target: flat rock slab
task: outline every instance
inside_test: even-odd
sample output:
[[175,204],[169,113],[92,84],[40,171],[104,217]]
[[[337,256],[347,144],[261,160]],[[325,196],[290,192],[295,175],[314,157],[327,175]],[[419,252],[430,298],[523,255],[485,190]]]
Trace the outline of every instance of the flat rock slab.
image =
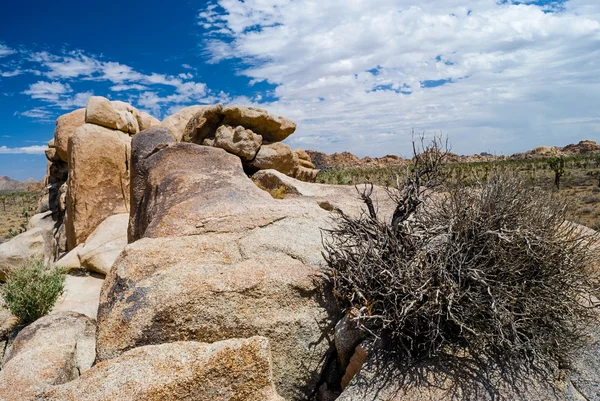
[[57,301],[52,312],[65,312],[69,311],[81,313],[95,320],[97,314],[100,294],[104,279],[102,275],[91,273],[93,274],[80,276],[70,274],[66,276],[64,293]]
[[178,342],[137,348],[109,361],[98,364],[78,379],[66,384],[52,388],[38,395],[34,400],[53,401],[78,400],[95,401],[177,401],[184,400],[237,401],[285,401],[277,393],[273,384],[270,360],[270,352],[268,340],[262,336],[246,339],[235,339],[209,344],[193,342]]

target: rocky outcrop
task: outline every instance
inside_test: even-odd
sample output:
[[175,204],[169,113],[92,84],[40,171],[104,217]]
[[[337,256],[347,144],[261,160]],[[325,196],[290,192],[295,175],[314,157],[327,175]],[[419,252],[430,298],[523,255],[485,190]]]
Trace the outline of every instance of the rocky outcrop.
[[332,353],[333,329],[338,313],[328,282],[323,276],[324,263],[321,254],[321,236],[319,228],[327,223],[328,213],[315,203],[298,200],[277,201],[253,184],[244,173],[240,159],[220,149],[185,143],[167,145],[137,162],[143,168],[134,172],[145,178],[144,193],[140,199],[134,196],[132,202],[139,204],[139,218],[132,221],[133,243],[127,246],[107,276],[100,300],[97,356],[99,361],[109,360],[139,346],[175,341],[191,341],[211,342],[262,334],[269,339],[272,347],[274,379],[279,393],[289,400],[304,400],[315,390],[325,364]]
[[111,129],[118,130],[132,135],[136,134],[140,131],[138,121],[134,115],[134,108],[122,102],[117,103],[116,108],[107,98],[96,96],[89,97],[86,107],[85,120],[86,124],[93,124]]
[[14,400],[27,400],[32,398],[39,389],[49,385],[57,385],[71,381],[90,368],[94,361],[95,329],[95,321],[81,314],[70,312],[60,312],[47,315],[23,329],[17,336],[5,355],[0,377],[0,399],[9,401]]
[[86,109],[82,108],[60,116],[57,120],[54,135],[54,141],[53,145],[58,155],[63,162],[68,162],[68,145],[69,139],[75,132],[75,131],[85,123]]
[[261,170],[273,169],[287,175],[293,175],[295,170],[298,166],[298,159],[295,153],[286,145],[282,143],[274,143],[261,146],[255,158],[248,164],[252,169]]
[[253,160],[262,144],[262,136],[253,133],[252,131],[241,126],[234,127],[223,125],[218,128],[216,132],[213,146],[224,149],[225,150],[240,157],[244,161],[249,161]]
[[100,363],[82,375],[79,379],[60,386],[55,386],[39,394],[34,400],[54,401],[75,400],[84,399],[88,401],[169,401],[192,400],[231,401],[283,401],[274,388],[270,360],[270,352],[268,340],[263,337],[253,337],[248,339],[235,339],[209,344],[193,342],[179,342],[136,348],[115,359]]
[[[249,172],[272,168],[294,177],[311,182],[315,180],[318,172],[305,153],[292,152],[290,148],[281,142],[294,132],[296,127],[295,123],[287,119],[269,114],[266,110],[251,107],[235,106],[224,107],[219,104],[210,106],[199,106],[195,108],[186,108],[163,121],[162,125],[168,129],[175,140],[201,145],[221,148],[240,157]],[[300,162],[299,155],[305,157]]]
[[70,274],[66,275],[64,289],[63,293],[53,307],[52,312],[75,312],[83,314],[93,319],[96,319],[98,309],[100,292],[104,281],[103,276],[92,273],[90,274]]
[[223,108],[224,122],[225,125],[236,126],[242,126],[262,136],[265,141],[270,143],[281,142],[293,133],[296,129],[296,124],[292,121],[282,117],[272,115],[265,110],[259,108],[238,106],[233,105]]
[[210,106],[206,106],[197,105],[195,106],[191,106],[180,110],[172,115],[167,117],[162,121],[160,125],[168,129],[173,139],[177,142],[181,142],[184,135],[184,131],[188,123],[194,115],[209,107]]
[[109,272],[114,262],[127,244],[127,230],[129,219],[129,214],[125,213],[111,216],[107,218],[101,223],[98,226],[87,239],[85,243],[78,253],[79,258],[82,266],[89,270],[105,275]]
[[41,258],[47,261],[52,253],[51,240],[45,233],[43,229],[38,227],[24,232],[7,242],[0,244],[0,281],[6,280],[6,276],[14,269],[18,267],[32,258]]
[[68,249],[72,249],[86,240],[101,222],[111,215],[128,212],[129,202],[129,177],[130,137],[121,132],[112,130],[91,124],[86,124],[76,130],[69,142],[69,182],[67,194],[67,212],[65,221]]

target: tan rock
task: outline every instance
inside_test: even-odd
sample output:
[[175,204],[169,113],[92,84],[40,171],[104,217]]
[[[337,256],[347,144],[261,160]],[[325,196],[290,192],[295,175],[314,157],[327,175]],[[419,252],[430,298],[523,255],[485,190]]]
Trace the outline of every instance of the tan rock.
[[95,124],[107,128],[119,130],[126,133],[135,134],[139,132],[139,125],[134,113],[140,113],[130,105],[123,102],[112,102],[103,97],[97,96],[93,96],[88,99],[86,106],[85,122],[89,124]]
[[60,268],[69,271],[81,269],[81,263],[79,255],[80,250],[83,248],[84,244],[82,243],[77,246],[73,249],[67,253],[55,262],[54,265],[56,268]]
[[84,374],[77,380],[48,390],[38,396],[36,400],[53,401],[72,401],[84,399],[88,401],[177,401],[181,400],[240,401],[283,401],[273,386],[268,339],[262,337],[254,337],[247,339],[233,339],[210,344],[191,342],[179,342],[136,348],[115,359],[98,364]]
[[218,147],[238,156],[245,161],[253,160],[262,143],[262,137],[241,126],[235,127],[227,126],[223,125],[218,128],[215,135],[215,140],[213,146]]
[[148,129],[152,127],[158,126],[162,123],[159,120],[147,113],[142,111],[139,112],[138,122],[140,130],[141,131],[147,130]]
[[146,159],[159,148],[175,143],[170,132],[166,127],[160,126],[156,126],[143,131],[132,139],[131,166],[131,177],[130,192],[131,206],[130,221],[128,229],[128,242],[131,242],[140,237],[141,235],[135,232],[136,227],[144,225],[139,219],[146,216],[142,214],[144,199],[144,194],[146,190],[146,174],[147,168],[145,167]]
[[56,148],[49,148],[45,150],[45,155],[48,161],[52,162],[61,160]]
[[[133,223],[133,242],[126,247],[107,276],[99,307],[98,360],[111,359],[134,347],[173,341],[190,341],[213,342],[225,339],[263,335],[269,338],[273,351],[274,376],[279,393],[290,400],[304,400],[314,391],[329,353],[333,351],[328,338],[332,338],[334,328],[325,322],[337,321],[339,313],[328,282],[322,275],[324,267],[320,228],[327,224],[329,214],[315,203],[296,200],[276,200],[253,184],[244,173],[239,158],[220,149],[186,143],[168,144],[138,161],[143,163],[138,177],[145,183],[138,210],[139,216]],[[139,152],[134,143],[133,154]]]
[[48,148],[55,148],[55,140],[53,137],[48,143],[48,145],[47,143]]
[[129,213],[124,213],[111,216],[107,218],[101,223],[98,226],[87,239],[84,245],[79,252],[79,257],[82,266],[92,271],[105,275],[109,272],[114,262],[127,244],[127,230],[129,219]]
[[294,132],[296,128],[296,124],[292,121],[282,117],[271,115],[265,110],[253,107],[235,106],[228,106],[223,109],[223,113],[225,117],[223,124],[234,126],[240,125],[262,136],[264,141],[269,142],[278,142],[282,141]]
[[297,155],[297,156],[299,160],[299,165],[303,167],[305,167],[309,169],[315,169],[315,165],[313,164],[311,159],[309,155],[307,154],[305,150],[301,149],[296,149],[292,151]]
[[182,141],[192,143],[201,144],[205,138],[214,137],[215,133],[223,118],[222,110],[223,108],[221,104],[219,104],[212,106],[208,106],[202,109],[192,116],[186,125],[183,134]]
[[0,280],[6,280],[6,275],[19,266],[32,258],[43,258],[47,260],[51,252],[51,240],[46,235],[42,228],[37,227],[18,235],[5,243],[0,244]]
[[175,141],[180,142],[182,139],[184,134],[184,130],[189,121],[194,115],[200,111],[211,106],[204,106],[198,105],[196,106],[192,106],[185,108],[166,118],[161,122],[161,126],[167,128],[170,132]]
[[52,312],[75,312],[83,314],[93,319],[96,319],[98,309],[100,292],[104,281],[103,276],[93,273],[86,275],[78,274],[76,275],[68,274],[65,279],[65,283],[64,292],[53,307]]
[[331,347],[327,337],[331,338],[333,327],[327,323],[335,320],[338,312],[330,289],[321,275],[321,250],[319,225],[326,221],[288,217],[267,227],[243,234],[215,234],[174,238],[145,238],[128,245],[107,276],[102,292],[98,314],[99,323],[97,355],[99,360],[107,360],[119,356],[126,350],[148,344],[158,344],[171,341],[192,341],[211,342],[254,334],[268,337],[272,347],[275,382],[280,394],[289,400],[304,400],[315,388]]
[[84,124],[71,138],[69,144],[69,183],[67,195],[67,213],[65,219],[68,246],[69,250],[81,243],[92,233],[101,222],[111,215],[128,212],[129,198],[129,182],[130,148],[131,138],[122,132],[112,130],[91,124]]
[[293,174],[296,179],[306,182],[314,183],[316,181],[319,170],[314,169],[312,168],[308,168],[301,165],[294,170]]
[[41,388],[51,385],[56,385],[68,382],[76,378],[91,367],[94,361],[95,335],[95,321],[81,314],[70,312],[61,312],[47,315],[26,327],[19,333],[5,355],[3,367],[0,373],[0,399],[11,401],[30,399]]
[[61,160],[67,162],[68,160],[68,142],[70,137],[75,133],[76,129],[85,124],[85,118],[86,110],[83,108],[63,115],[58,118],[56,122],[56,126],[54,134],[54,145]]
[[[303,199],[306,201],[314,202],[326,210],[332,211],[338,209],[351,216],[358,216],[362,211],[366,210],[365,205],[355,187],[351,186],[320,184],[304,182],[293,178],[274,170],[260,170],[252,176],[252,180],[267,190],[274,190],[284,186],[286,195]],[[372,199],[380,217],[385,220],[390,218],[396,206],[383,187],[375,186],[373,189]],[[359,186],[359,191],[364,189]]]
[[247,164],[252,168],[258,170],[274,169],[284,174],[291,174],[298,167],[298,159],[288,146],[282,143],[274,143],[270,144],[263,144],[256,155],[256,158]]

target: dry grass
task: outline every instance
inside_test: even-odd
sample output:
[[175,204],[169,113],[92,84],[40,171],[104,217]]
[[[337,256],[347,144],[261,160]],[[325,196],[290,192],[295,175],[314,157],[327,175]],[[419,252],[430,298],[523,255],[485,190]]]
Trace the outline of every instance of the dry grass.
[[39,192],[21,191],[0,191],[0,243],[9,239],[13,236],[25,230],[28,220],[35,212],[39,196]]

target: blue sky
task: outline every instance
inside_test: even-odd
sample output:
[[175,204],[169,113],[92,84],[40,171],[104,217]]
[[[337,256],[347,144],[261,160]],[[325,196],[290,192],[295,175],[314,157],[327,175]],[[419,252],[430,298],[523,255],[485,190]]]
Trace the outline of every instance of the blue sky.
[[600,140],[600,3],[596,0],[545,1],[447,0],[413,1],[405,0],[244,0],[169,2],[131,0],[127,2],[107,2],[93,6],[81,1],[21,1],[3,5],[0,20],[0,174],[19,179],[43,177],[45,168],[44,145],[53,135],[55,117],[83,105],[91,94],[127,101],[161,119],[186,105],[218,102],[259,106],[297,121],[298,131],[287,140],[290,146],[329,152],[350,151],[360,156],[410,155],[410,131],[448,134],[455,152],[509,154],[542,145],[564,145],[584,139]]

